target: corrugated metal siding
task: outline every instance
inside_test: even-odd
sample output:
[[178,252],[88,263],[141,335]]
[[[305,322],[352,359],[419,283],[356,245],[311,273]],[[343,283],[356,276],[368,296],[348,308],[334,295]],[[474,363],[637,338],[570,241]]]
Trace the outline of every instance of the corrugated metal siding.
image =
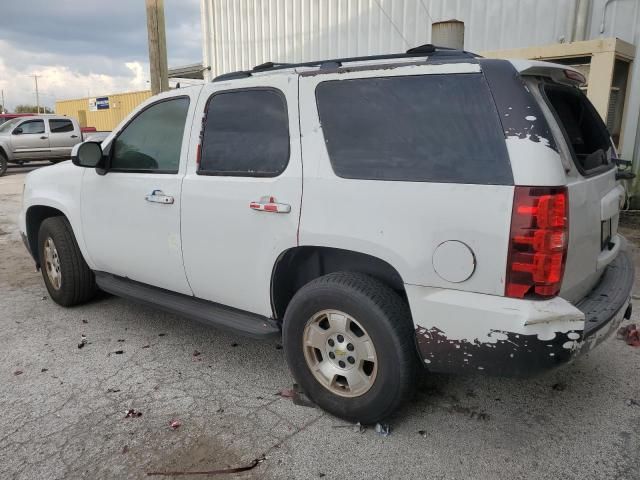
[[431,42],[431,22],[455,19],[465,22],[465,48],[479,51],[523,47],[557,42],[561,37],[566,36],[574,0],[233,0],[202,0],[203,26],[206,46],[205,63],[213,65],[213,75],[252,67],[267,61],[297,62],[316,59],[403,51],[410,47]]
[[93,111],[89,111],[89,97],[60,101],[56,102],[56,106],[55,110],[57,114],[65,115],[77,118],[83,126],[95,127],[98,131],[108,131],[112,130],[133,110],[141,103],[151,96],[151,91],[137,91],[103,96],[109,98],[109,109]]

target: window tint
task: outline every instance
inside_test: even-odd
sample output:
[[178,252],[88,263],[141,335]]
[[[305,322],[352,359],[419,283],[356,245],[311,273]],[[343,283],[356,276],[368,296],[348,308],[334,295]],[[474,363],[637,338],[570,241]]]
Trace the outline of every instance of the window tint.
[[450,182],[477,184],[512,184],[513,180],[502,128],[486,82],[481,74],[457,74],[453,75],[430,75],[331,81],[320,83],[316,90],[318,110],[331,163],[336,175],[347,178],[408,181]]
[[27,121],[18,126],[21,128],[23,134],[41,134],[45,133],[44,120],[30,120],[32,121]]
[[149,171],[155,171],[163,173],[176,173],[179,167],[182,142],[189,102],[189,98],[178,98],[160,102],[149,107],[133,119],[125,128],[116,139],[113,146],[110,168],[118,170]]
[[208,103],[202,141],[201,159],[199,173],[218,175],[251,176],[276,176],[283,172],[289,161],[289,142],[288,119],[285,101],[281,93],[274,90],[256,89],[215,94]]
[[607,153],[610,147],[610,137],[605,125],[598,113],[588,99],[578,88],[560,85],[544,84],[544,90],[549,104],[564,132],[565,139],[572,149],[575,163],[583,173],[589,173],[612,167],[609,163]]
[[49,122],[49,126],[51,133],[59,133],[72,132],[74,129],[72,122],[70,120],[62,119],[50,119]]

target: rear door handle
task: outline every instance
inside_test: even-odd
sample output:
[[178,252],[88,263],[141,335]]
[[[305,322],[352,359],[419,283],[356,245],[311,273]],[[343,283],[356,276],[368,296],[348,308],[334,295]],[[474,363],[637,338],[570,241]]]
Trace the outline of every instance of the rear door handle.
[[155,189],[149,194],[145,196],[145,200],[149,202],[165,204],[174,204],[174,197],[169,195],[165,195],[161,190]]
[[78,138],[78,135],[71,135],[70,138]]
[[280,203],[276,202],[275,198],[271,196],[263,196],[259,201],[255,201],[250,203],[250,208],[254,210],[265,212],[274,213],[282,213],[286,214],[291,212],[291,206],[288,204]]

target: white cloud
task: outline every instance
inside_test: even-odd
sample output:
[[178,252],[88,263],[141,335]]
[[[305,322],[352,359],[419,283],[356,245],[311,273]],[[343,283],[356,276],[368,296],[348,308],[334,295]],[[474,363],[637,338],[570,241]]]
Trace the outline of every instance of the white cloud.
[[[40,95],[40,104],[54,108],[56,100],[105,95],[122,92],[148,89],[148,66],[138,61],[130,62],[123,62],[119,68],[114,68],[119,74],[111,75],[92,71],[84,72],[63,63],[65,59],[57,56],[48,58],[40,56],[34,57],[25,52],[21,52],[8,42],[0,40],[0,89],[4,90],[6,108],[11,111],[17,104],[36,104],[34,75],[38,75],[38,84]],[[89,64],[96,65],[96,58],[87,58],[83,66],[85,70]],[[75,57],[74,63],[83,62],[82,58]]]

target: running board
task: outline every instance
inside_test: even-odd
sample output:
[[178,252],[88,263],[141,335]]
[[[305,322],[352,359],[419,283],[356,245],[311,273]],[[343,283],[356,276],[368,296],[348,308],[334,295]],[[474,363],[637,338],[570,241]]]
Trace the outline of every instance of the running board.
[[206,324],[222,328],[256,338],[263,338],[280,336],[281,332],[279,324],[272,319],[205,300],[181,294],[102,272],[95,272],[96,282],[100,289],[117,296],[125,298],[197,321]]

